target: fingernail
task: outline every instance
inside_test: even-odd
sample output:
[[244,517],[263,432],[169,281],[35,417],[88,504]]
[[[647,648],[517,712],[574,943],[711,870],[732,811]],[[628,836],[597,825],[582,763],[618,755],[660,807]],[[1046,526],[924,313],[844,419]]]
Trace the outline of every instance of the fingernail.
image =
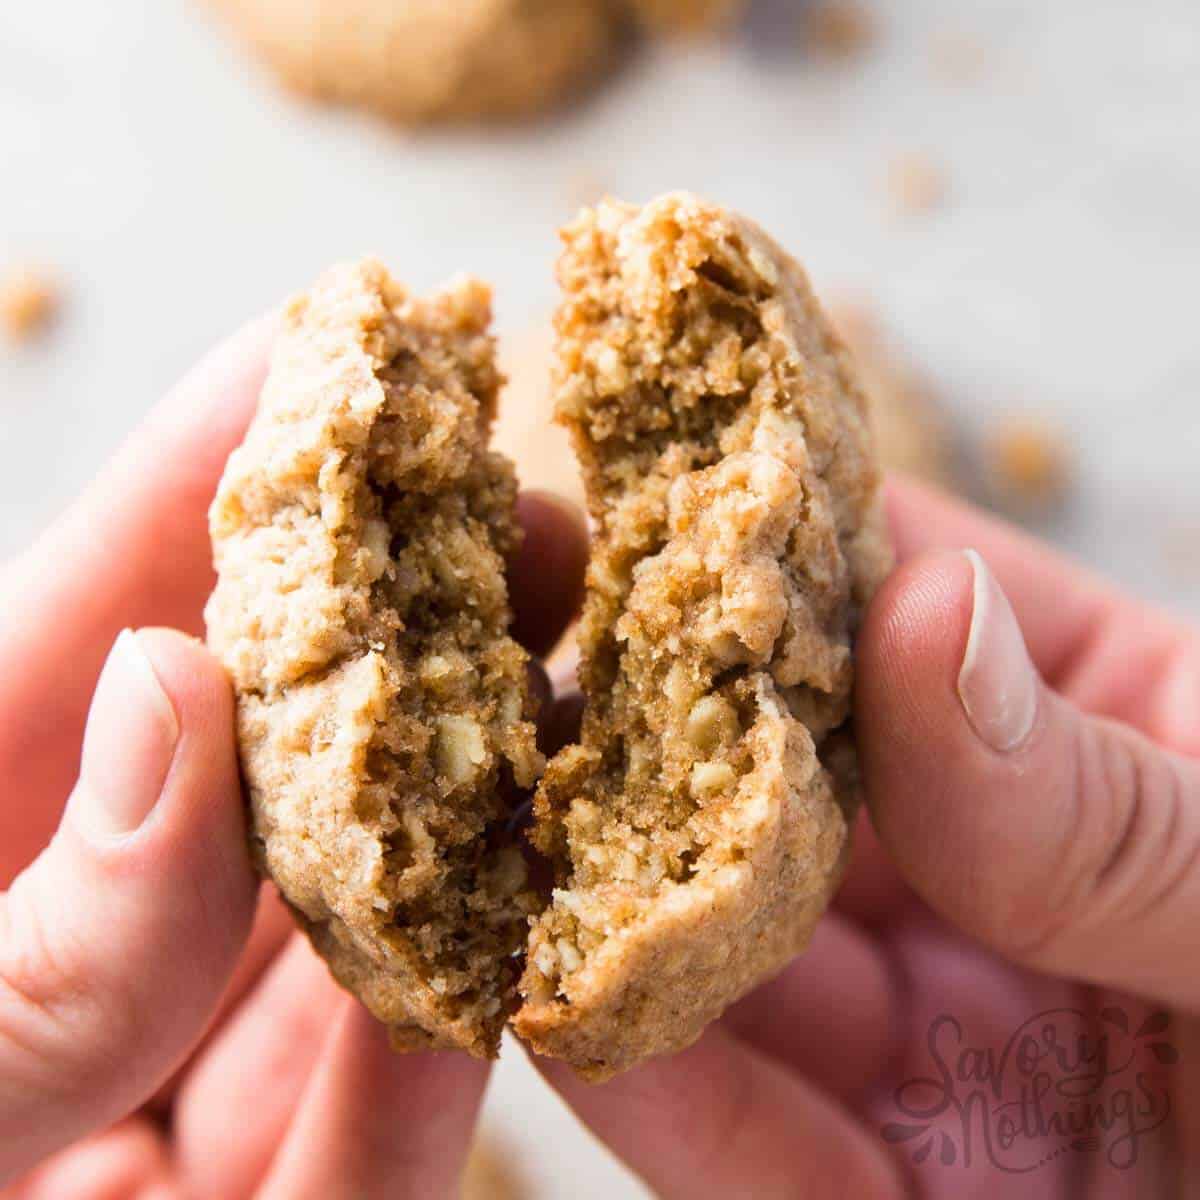
[[1038,680],[1021,632],[1009,602],[981,556],[974,550],[963,551],[973,570],[973,611],[966,647],[958,679],[958,693],[968,719],[980,738],[993,749],[1004,753],[1018,748],[1031,733],[1037,709]]
[[72,817],[90,833],[105,839],[130,834],[142,825],[156,805],[168,773],[180,732],[178,718],[140,638],[128,628],[119,634],[104,665],[91,703],[84,740],[79,784],[71,799]]

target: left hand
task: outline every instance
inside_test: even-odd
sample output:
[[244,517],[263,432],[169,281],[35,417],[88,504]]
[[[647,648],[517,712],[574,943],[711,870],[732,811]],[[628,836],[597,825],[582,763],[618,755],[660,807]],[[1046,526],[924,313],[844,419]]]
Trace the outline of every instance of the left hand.
[[[0,814],[0,892],[0,1190],[23,1200],[106,1197],[453,1195],[487,1076],[487,1065],[460,1055],[395,1055],[381,1026],[336,986],[269,888],[260,888],[249,863],[233,734],[233,698],[226,676],[200,642],[203,604],[213,584],[206,511],[227,457],[243,436],[263,380],[275,321],[267,319],[245,330],[204,361],[150,416],[78,502],[32,547],[0,572],[0,773],[5,789]],[[582,522],[552,498],[527,495],[518,510],[528,538],[510,574],[518,628],[535,654],[556,641],[576,604],[587,546]]]

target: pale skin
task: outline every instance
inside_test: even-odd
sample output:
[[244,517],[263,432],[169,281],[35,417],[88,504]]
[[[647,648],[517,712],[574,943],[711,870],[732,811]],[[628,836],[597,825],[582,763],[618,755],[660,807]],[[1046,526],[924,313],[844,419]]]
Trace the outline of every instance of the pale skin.
[[[1200,974],[1194,955],[1200,912],[1200,637],[1181,622],[1143,606],[1003,525],[908,482],[891,482],[888,509],[902,564],[874,601],[860,636],[856,719],[868,800],[848,881],[805,956],[735,1007],[690,1050],[593,1087],[551,1061],[538,1064],[574,1110],[655,1192],[667,1197],[1028,1197],[1185,1195],[1200,1140]],[[488,1070],[461,1055],[393,1056],[380,1029],[328,977],[275,899],[260,893],[246,857],[228,681],[194,636],[212,579],[205,513],[227,454],[242,436],[264,373],[272,324],[264,320],[223,345],[171,393],[76,504],[0,576],[0,768],[5,784],[0,815],[0,921],[0,1187],[27,1198],[427,1196],[454,1195]],[[1170,1120],[1143,1138],[1136,1166],[1118,1171],[1095,1153],[1064,1153],[1024,1175],[1008,1175],[978,1153],[970,1166],[913,1160],[917,1141],[887,1143],[880,1130],[900,1118],[893,1092],[908,1077],[932,1074],[926,1033],[937,1014],[952,1014],[972,1047],[996,1047],[1035,1012],[1076,1009],[1087,1032],[1102,1032],[1101,1009],[1123,1009],[1135,1027],[1152,1009],[1171,1014],[1166,1038],[1181,1061],[1150,1070],[1150,1083],[1171,1105]],[[583,524],[563,504],[532,495],[521,502],[527,547],[510,573],[520,633],[536,654],[546,652],[576,606],[585,551]],[[930,1128],[955,1132],[944,1114]]]

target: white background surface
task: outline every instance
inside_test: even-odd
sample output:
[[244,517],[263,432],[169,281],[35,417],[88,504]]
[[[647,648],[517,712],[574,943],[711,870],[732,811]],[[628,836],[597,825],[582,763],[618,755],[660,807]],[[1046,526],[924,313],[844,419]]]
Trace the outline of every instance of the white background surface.
[[[400,135],[363,119],[311,110],[280,98],[185,0],[10,0],[0,6],[0,262],[39,260],[60,268],[69,290],[64,320],[49,340],[17,351],[0,347],[0,554],[18,550],[62,507],[142,413],[211,342],[339,258],[377,252],[416,288],[465,268],[494,282],[501,330],[522,330],[552,304],[553,232],[590,182],[631,200],[685,186],[747,211],[807,263],[819,289],[873,295],[912,354],[938,379],[968,429],[1011,409],[1053,414],[1067,428],[1081,464],[1072,507],[1045,532],[1138,592],[1200,615],[1200,10],[1194,0],[879,0],[880,42],[865,59],[841,66],[813,64],[789,44],[766,51],[772,14],[760,12],[759,37],[643,54],[585,105],[550,123],[506,134]],[[622,1195],[613,1169],[573,1131],[510,1048],[489,1102],[488,1121],[532,1149],[549,1196]],[[949,172],[950,196],[944,211],[909,225],[890,219],[882,181],[893,154],[923,152]],[[978,78],[952,85],[931,64],[940,39],[962,36],[984,47]]]

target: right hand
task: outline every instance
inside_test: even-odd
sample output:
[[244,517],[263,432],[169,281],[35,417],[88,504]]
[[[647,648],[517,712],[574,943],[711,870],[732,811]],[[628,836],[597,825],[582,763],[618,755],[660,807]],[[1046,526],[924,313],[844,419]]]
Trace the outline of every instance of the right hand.
[[[902,564],[876,597],[860,635],[856,720],[871,821],[862,820],[851,875],[804,958],[734,1007],[694,1046],[676,1058],[651,1062],[599,1087],[583,1084],[562,1064],[539,1059],[539,1067],[592,1130],[663,1197],[979,1197],[1155,1197],[1182,1194],[1200,1178],[1200,767],[1200,635],[1125,596],[1002,524],[907,482],[891,487],[891,516]],[[1068,1041],[1109,1035],[1112,1077],[1085,1100],[1113,1115],[1123,1088],[1144,1099],[1121,1056],[1133,1052],[1154,1105],[1134,1166],[1118,1169],[1129,1146],[1102,1130],[1098,1148],[1073,1148],[1074,1138],[1022,1134],[1005,1153],[987,1154],[976,1125],[968,1166],[962,1123],[952,1106],[919,1120],[897,1107],[897,1086],[937,1074],[926,1038],[940,1013],[959,1023],[940,1026],[939,1052],[966,1046],[999,1056],[1015,1030],[1047,1010],[1027,1031]],[[934,1108],[933,1088],[903,1092],[906,1108]],[[890,1144],[881,1130],[906,1124],[925,1133]],[[1158,1034],[1135,1035],[1154,1007],[1172,1014],[1149,1024]],[[950,1097],[963,1101],[977,1085],[956,1079]],[[1072,1069],[1050,1061],[1046,1074],[1057,1085]],[[1010,1053],[1002,1098],[1010,1097],[1016,1061]]]

